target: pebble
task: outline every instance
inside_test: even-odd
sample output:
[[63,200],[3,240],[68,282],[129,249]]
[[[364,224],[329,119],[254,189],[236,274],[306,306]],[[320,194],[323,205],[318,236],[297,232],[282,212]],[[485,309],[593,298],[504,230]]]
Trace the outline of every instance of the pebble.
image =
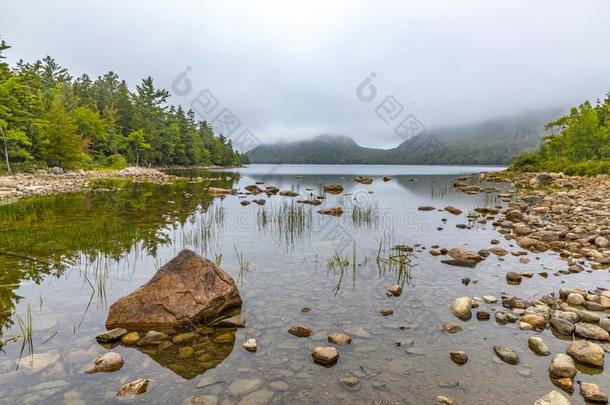
[[608,398],[606,392],[600,389],[598,385],[593,383],[583,382],[579,381],[580,389],[580,394],[588,401],[592,403],[600,403],[604,404],[608,403]]
[[461,326],[455,323],[447,323],[443,325],[443,331],[450,334],[454,334],[463,330]]
[[328,335],[328,341],[331,343],[339,345],[347,345],[351,343],[351,337],[345,333],[341,332],[335,332],[337,333],[332,333]]
[[388,316],[393,314],[394,312],[395,311],[391,308],[384,307],[379,310],[379,313],[383,316]]
[[135,380],[121,386],[117,392],[117,396],[122,397],[131,397],[135,396],[140,395],[146,392],[149,384],[149,379],[139,379]]
[[336,363],[339,357],[339,354],[336,348],[332,347],[326,347],[318,346],[313,350],[312,355],[314,362],[323,365],[332,365]]
[[500,359],[509,364],[514,365],[519,364],[519,357],[516,351],[512,348],[504,346],[494,346],[493,349],[496,354]]
[[95,362],[83,371],[88,374],[93,374],[99,372],[111,372],[116,371],[122,368],[124,364],[124,360],[120,354],[115,352],[108,352],[104,354],[97,357],[94,361]]
[[312,335],[313,331],[312,329],[306,326],[300,325],[294,325],[288,329],[288,333],[298,337],[308,337]]
[[98,342],[102,343],[106,343],[118,340],[127,333],[127,330],[123,328],[116,328],[101,334],[97,335],[95,338]]
[[556,378],[574,378],[577,371],[575,366],[574,361],[571,357],[563,353],[559,353],[553,358],[549,367],[549,373],[551,377]]
[[249,339],[245,342],[241,344],[241,347],[247,351],[250,352],[256,352],[257,350],[257,344],[256,339],[252,338],[250,339]]
[[529,337],[528,342],[528,346],[531,350],[537,354],[542,356],[546,356],[550,355],[550,350],[549,348],[543,340],[542,338],[538,337]]
[[534,405],[570,405],[570,401],[557,391],[554,390],[550,392],[534,402]]
[[458,364],[465,364],[468,360],[468,355],[463,351],[453,351],[455,352],[450,352],[450,356],[453,361]]
[[354,377],[345,377],[347,378],[343,378],[340,380],[343,385],[348,388],[352,390],[358,388],[360,384],[360,380],[358,378]]

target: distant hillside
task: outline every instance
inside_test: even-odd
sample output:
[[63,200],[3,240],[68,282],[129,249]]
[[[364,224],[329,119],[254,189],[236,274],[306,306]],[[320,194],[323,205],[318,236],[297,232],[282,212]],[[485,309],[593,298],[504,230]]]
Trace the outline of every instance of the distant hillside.
[[434,129],[403,142],[394,149],[378,149],[361,147],[351,137],[332,135],[321,135],[309,140],[287,143],[262,145],[246,153],[252,163],[334,164],[484,164],[497,165],[510,163],[511,159],[525,150],[538,148],[543,133],[545,124],[561,114],[560,110],[538,112],[530,112],[511,117],[490,120],[474,124]]

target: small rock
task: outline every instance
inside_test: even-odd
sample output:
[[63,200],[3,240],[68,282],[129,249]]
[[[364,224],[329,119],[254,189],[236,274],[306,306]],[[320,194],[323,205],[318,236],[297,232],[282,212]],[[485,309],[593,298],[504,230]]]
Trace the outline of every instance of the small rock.
[[490,312],[486,310],[478,310],[476,314],[477,319],[481,321],[485,321],[490,319]]
[[298,337],[308,337],[312,335],[313,331],[311,328],[304,326],[300,325],[296,325],[294,326],[293,326],[288,329],[288,333]]
[[491,295],[485,295],[482,297],[485,302],[489,304],[495,303],[499,300],[497,298]]
[[126,345],[136,345],[140,339],[140,337],[139,333],[134,331],[135,332],[130,332],[121,337],[121,342]]
[[550,351],[548,347],[545,343],[542,338],[538,337],[529,337],[528,342],[528,344],[529,348],[537,354],[542,356],[546,356],[550,355]]
[[453,351],[455,352],[450,352],[450,356],[453,361],[458,364],[465,364],[468,360],[468,355],[463,351]]
[[575,340],[567,347],[566,353],[580,363],[593,367],[602,368],[604,365],[605,352],[598,344],[584,340]]
[[606,393],[602,390],[601,390],[597,384],[579,381],[581,395],[588,401],[594,403],[601,403],[605,404],[608,403],[608,398]]
[[241,347],[250,352],[256,352],[257,350],[257,344],[256,339],[252,338],[250,339],[249,339],[245,342],[241,344]]
[[241,328],[245,327],[246,323],[246,319],[242,314],[238,314],[229,318],[221,320],[215,323],[213,326],[218,327],[230,327],[228,328],[234,327]]
[[162,341],[169,340],[169,336],[163,333],[155,331],[148,331],[142,339],[138,342],[138,346],[143,346],[156,345],[162,342]]
[[522,280],[522,276],[520,273],[512,272],[508,272],[506,275],[506,279],[509,284],[517,284],[521,282]]
[[331,343],[339,345],[347,345],[351,343],[351,337],[345,333],[341,332],[336,332],[338,333],[332,333],[328,335],[328,341]]
[[402,293],[402,287],[399,285],[395,285],[388,288],[387,293],[388,296],[400,296]]
[[444,332],[452,334],[462,331],[462,327],[457,324],[453,323],[447,323],[443,325],[443,330]]
[[592,324],[581,322],[575,323],[575,335],[589,339],[606,341],[610,339],[609,333],[600,327]]
[[583,296],[580,294],[574,293],[570,293],[572,294],[569,294],[566,300],[567,303],[571,305],[582,305],[585,300]]
[[439,396],[441,395],[437,396],[435,400],[434,405],[456,405],[458,404],[457,401],[449,397],[445,396]]
[[99,372],[112,372],[120,369],[124,366],[124,361],[122,357],[119,353],[113,352],[108,352],[104,354],[99,356],[94,360],[94,364],[91,365],[83,371],[88,374],[93,374]]
[[360,385],[360,381],[358,378],[354,377],[345,377],[347,378],[343,378],[340,380],[343,385],[350,389],[354,389],[358,387]]
[[192,332],[189,332],[185,333],[179,334],[175,336],[170,340],[175,344],[181,344],[189,341],[194,339],[200,336],[196,333]]
[[451,304],[450,309],[455,316],[462,320],[467,320],[471,318],[472,300],[470,297],[461,297],[455,299],[453,303]]
[[519,363],[519,357],[517,353],[513,348],[502,346],[493,346],[494,351],[499,358],[508,364],[515,365]]
[[571,357],[563,353],[559,353],[553,358],[549,367],[549,374],[554,378],[574,378],[577,371],[575,366],[574,361]]
[[552,329],[557,333],[562,335],[571,336],[574,331],[574,324],[569,321],[565,319],[560,318],[556,316],[552,316],[550,324]]
[[395,311],[391,308],[384,307],[379,310],[379,313],[383,316],[388,316],[393,314],[394,312]]
[[140,379],[135,380],[121,386],[117,392],[117,396],[122,397],[131,397],[136,396],[142,394],[146,392],[148,387],[149,381],[148,379]]
[[123,328],[116,328],[101,334],[97,335],[95,338],[98,342],[102,343],[106,343],[118,340],[127,333],[127,330]]
[[318,346],[313,350],[312,355],[314,362],[323,365],[332,365],[336,363],[339,357],[339,354],[336,348],[332,347],[326,347]]
[[534,402],[534,405],[570,405],[570,401],[557,391],[554,390],[550,392]]

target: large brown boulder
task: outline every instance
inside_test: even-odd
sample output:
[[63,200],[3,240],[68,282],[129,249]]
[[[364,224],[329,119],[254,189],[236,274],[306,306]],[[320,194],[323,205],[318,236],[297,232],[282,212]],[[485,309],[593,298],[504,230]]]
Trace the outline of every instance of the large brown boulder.
[[159,269],[151,280],[130,294],[121,298],[111,305],[106,325],[108,329],[122,327],[131,330],[172,330],[179,326],[210,321],[229,308],[240,306],[242,302],[236,285],[232,277],[217,266],[211,261],[201,257],[191,250],[182,250],[176,257]]

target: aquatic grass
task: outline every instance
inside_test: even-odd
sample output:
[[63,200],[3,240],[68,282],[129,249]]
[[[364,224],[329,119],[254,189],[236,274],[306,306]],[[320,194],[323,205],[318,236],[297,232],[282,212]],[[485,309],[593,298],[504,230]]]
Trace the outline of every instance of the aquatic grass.
[[214,260],[215,264],[219,267],[220,267],[222,261],[222,257],[223,257],[222,253],[218,254],[216,254]]
[[[23,341],[21,349],[19,355],[19,359],[21,359],[24,351],[27,346],[31,359],[32,364],[33,362],[34,349],[33,342],[33,322],[31,308],[30,304],[28,304],[27,308],[26,317],[25,321],[19,314],[15,313],[15,317],[17,321]],[[17,365],[18,368],[19,361]]]
[[414,286],[414,280],[411,273],[411,269],[416,265],[411,263],[414,256],[414,248],[406,244],[400,244],[392,246],[388,248],[385,246],[389,240],[381,238],[381,239],[376,260],[380,277],[382,277],[389,273],[394,273],[396,278],[396,283],[402,287],[406,284]]
[[313,221],[313,211],[310,205],[298,203],[294,200],[283,201],[278,205],[274,205],[270,208],[265,208],[258,210],[256,219],[257,225],[259,230],[268,230],[275,236],[278,241],[279,245],[289,250],[293,250],[297,241],[303,237],[311,234]]
[[352,248],[351,257],[343,255],[336,250],[332,256],[327,259],[328,270],[334,274],[339,276],[336,286],[332,290],[336,296],[340,290],[343,279],[350,267],[352,271],[352,288],[355,292],[357,276],[357,267],[366,264],[367,260],[366,255],[361,263],[358,262],[357,255],[358,257],[356,244],[354,241]]
[[352,206],[352,221],[355,226],[362,228],[376,228],[379,222],[379,211],[377,202],[373,201],[367,201],[363,203],[357,203]]
[[251,266],[249,262],[245,259],[243,252],[239,251],[238,250],[236,245],[234,245],[234,249],[238,260],[239,266],[239,272],[237,280],[238,284],[242,285],[246,273],[250,272],[251,268]]

